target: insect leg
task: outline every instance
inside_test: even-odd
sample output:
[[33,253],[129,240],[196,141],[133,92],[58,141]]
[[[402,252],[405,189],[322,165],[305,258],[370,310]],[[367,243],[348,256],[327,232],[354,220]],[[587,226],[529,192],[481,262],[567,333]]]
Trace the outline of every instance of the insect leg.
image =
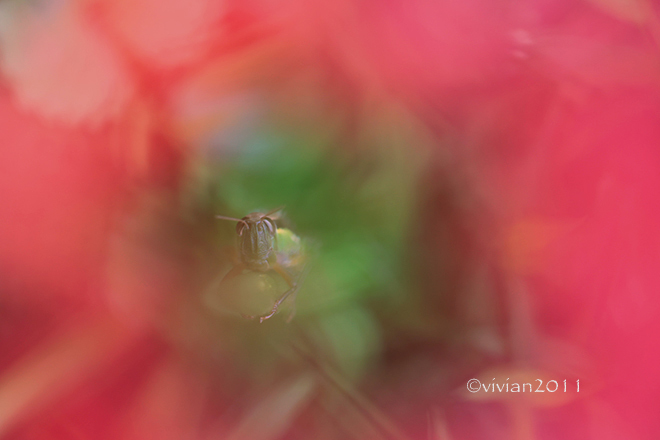
[[[290,322],[295,314],[295,299],[299,286],[306,275],[308,271],[309,264],[305,264],[303,271],[299,276],[298,280],[294,280],[282,266],[278,264],[274,264],[272,267],[287,283],[290,287],[275,303],[270,313],[259,317],[260,323],[274,315],[277,311],[282,302],[292,295],[294,301],[292,304],[292,310],[287,318],[286,322]],[[250,317],[254,319],[255,317]]]
[[[282,295],[275,303],[269,314],[258,317],[261,324],[265,320],[271,318],[277,311],[282,302],[290,295],[296,292],[298,287],[298,284],[281,265],[276,263],[271,265],[271,269],[276,271],[286,282],[290,288],[285,292]],[[256,319],[256,316],[244,316],[247,318],[252,319]]]

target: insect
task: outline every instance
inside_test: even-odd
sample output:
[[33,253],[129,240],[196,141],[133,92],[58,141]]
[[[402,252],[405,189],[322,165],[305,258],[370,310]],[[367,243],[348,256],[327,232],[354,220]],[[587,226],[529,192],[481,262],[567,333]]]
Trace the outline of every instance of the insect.
[[[217,215],[216,218],[224,220],[236,221],[237,247],[239,262],[225,275],[220,284],[230,280],[241,274],[246,270],[256,272],[265,273],[273,271],[283,278],[289,287],[275,302],[269,313],[261,316],[255,316],[241,315],[249,320],[258,318],[260,323],[276,314],[281,304],[289,297],[293,298],[292,302],[295,307],[295,296],[307,268],[299,238],[287,229],[277,228],[276,221],[283,206],[265,213],[253,212],[240,219]],[[287,269],[300,267],[302,264],[302,269],[296,278]],[[286,249],[280,250],[278,244],[278,235],[286,241]],[[287,321],[291,320],[295,311],[293,307]]]

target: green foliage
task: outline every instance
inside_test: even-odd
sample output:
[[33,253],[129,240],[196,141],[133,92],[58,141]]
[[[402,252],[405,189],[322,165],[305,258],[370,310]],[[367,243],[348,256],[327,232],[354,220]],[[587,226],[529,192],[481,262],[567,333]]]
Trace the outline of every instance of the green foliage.
[[[403,253],[408,237],[407,231],[417,166],[409,160],[399,144],[369,149],[366,154],[340,147],[338,136],[262,128],[252,133],[241,147],[234,150],[212,150],[215,159],[204,161],[198,175],[199,185],[211,188],[208,212],[240,218],[253,211],[265,212],[284,205],[283,218],[278,220],[280,253],[285,256],[299,247],[295,237],[300,236],[311,269],[299,292],[297,300],[297,320],[306,319],[322,330],[315,336],[348,375],[357,378],[373,356],[377,354],[382,330],[371,306],[375,301],[384,306],[397,307],[409,292],[405,286]],[[274,297],[273,290],[287,288],[270,276],[244,276],[243,285],[268,285],[264,292],[258,292],[260,305],[265,297]],[[232,245],[233,225],[223,222],[217,225],[227,241],[225,245]],[[300,273],[300,265],[291,268],[294,274]]]

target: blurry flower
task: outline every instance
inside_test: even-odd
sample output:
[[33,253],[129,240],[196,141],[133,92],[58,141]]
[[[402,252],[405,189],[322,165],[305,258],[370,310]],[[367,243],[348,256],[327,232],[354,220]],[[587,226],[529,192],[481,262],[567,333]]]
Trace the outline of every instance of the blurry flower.
[[[503,5],[484,0],[339,2],[269,1],[98,0],[0,4],[3,82],[0,91],[0,243],[0,430],[18,438],[319,438],[427,438],[429,434],[457,439],[504,438],[654,438],[660,379],[653,374],[660,361],[653,337],[660,329],[657,223],[659,219],[660,61],[655,5],[641,0],[535,1]],[[214,214],[237,215],[286,204],[285,224],[319,250],[309,277],[299,293],[297,318],[288,326],[277,316],[260,326],[225,311],[226,288],[218,282],[232,265],[233,226],[212,221]],[[465,394],[465,379],[555,380],[580,378],[581,395],[489,396]],[[245,275],[239,286],[270,294],[280,288],[265,275]]]

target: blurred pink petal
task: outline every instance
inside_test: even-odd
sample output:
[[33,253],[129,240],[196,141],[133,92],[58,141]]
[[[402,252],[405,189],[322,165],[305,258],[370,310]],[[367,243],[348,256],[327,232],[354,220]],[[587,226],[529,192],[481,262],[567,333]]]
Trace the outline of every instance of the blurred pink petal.
[[652,16],[653,12],[650,0],[589,0],[593,5],[599,8],[603,11],[611,14],[619,19],[639,23],[644,23]]
[[40,411],[55,403],[58,399],[74,390],[85,381],[92,379],[98,373],[116,356],[127,341],[127,335],[117,323],[109,320],[100,320],[86,327],[74,329],[54,337],[33,350],[11,368],[0,375],[0,435],[4,434],[16,423],[33,417]]
[[100,272],[112,213],[117,208],[124,186],[118,158],[123,147],[122,136],[109,137],[102,133],[91,133],[75,129],[45,125],[38,117],[22,114],[5,95],[0,95],[0,196],[2,200],[0,220],[0,270],[3,275],[4,295],[10,295],[14,301],[59,301],[65,297],[77,303],[90,301],[98,291],[91,288]]
[[[233,430],[223,438],[233,440],[273,440],[281,437],[290,427],[295,418],[309,402],[317,385],[315,377],[309,374],[305,374],[283,383],[260,398]],[[209,438],[217,438],[215,435]]]
[[199,59],[208,49],[212,37],[216,37],[222,29],[220,20],[224,9],[224,1],[196,0],[115,0],[109,1],[101,0],[101,7],[104,20],[108,23],[113,34],[122,45],[146,64],[154,68],[166,68],[175,67]]
[[0,35],[3,46],[1,68],[8,79],[18,100],[21,105],[46,117],[69,123],[85,122],[98,124],[117,115],[124,107],[132,95],[133,84],[123,62],[112,49],[112,45],[87,22],[85,16],[74,1],[56,2],[52,1],[38,4],[5,3],[0,11],[3,17]]
[[175,359],[167,359],[159,365],[140,389],[137,397],[127,409],[122,429],[126,431],[121,437],[130,440],[141,440],[145,439],[174,440],[186,438],[197,438],[205,391],[202,383],[197,375],[190,374],[192,365]]

